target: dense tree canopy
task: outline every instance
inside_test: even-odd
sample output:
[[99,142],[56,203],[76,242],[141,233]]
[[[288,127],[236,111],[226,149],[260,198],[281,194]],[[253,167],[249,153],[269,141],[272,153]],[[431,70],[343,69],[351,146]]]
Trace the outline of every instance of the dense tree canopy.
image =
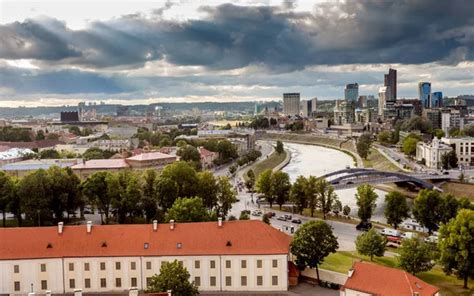
[[172,262],[166,262],[161,265],[160,272],[159,274],[152,277],[146,290],[147,293],[155,293],[166,292],[170,290],[173,296],[194,296],[199,294],[198,289],[194,282],[190,282],[190,275],[186,268],[176,260]]

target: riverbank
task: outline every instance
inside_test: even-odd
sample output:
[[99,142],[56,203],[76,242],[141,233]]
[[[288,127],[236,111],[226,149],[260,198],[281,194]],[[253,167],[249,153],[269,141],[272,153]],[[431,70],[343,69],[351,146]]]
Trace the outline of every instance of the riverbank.
[[254,166],[248,168],[253,170],[255,175],[255,177],[257,177],[264,171],[268,169],[272,169],[274,171],[279,170],[288,164],[291,158],[290,155],[289,151],[285,149],[283,153],[280,153],[280,154],[275,151],[271,154],[265,159],[257,163],[256,162]]
[[313,145],[319,146],[340,151],[350,156],[353,160],[354,166],[361,167],[365,167],[362,160],[355,150],[352,140],[348,141],[345,139],[338,139],[326,137],[312,135],[298,134],[291,134],[269,133],[263,133],[259,135],[259,139],[268,140],[272,140],[274,141],[279,140],[284,142],[288,142],[300,144]]

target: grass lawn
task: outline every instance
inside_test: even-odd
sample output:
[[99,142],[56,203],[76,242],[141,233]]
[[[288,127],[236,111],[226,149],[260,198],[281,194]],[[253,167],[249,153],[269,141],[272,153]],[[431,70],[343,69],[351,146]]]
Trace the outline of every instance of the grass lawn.
[[[419,273],[417,276],[421,279],[440,288],[441,296],[449,296],[460,295],[465,296],[472,295],[474,292],[473,285],[474,287],[474,280],[469,280],[469,285],[472,289],[466,290],[462,288],[462,281],[453,276],[448,276],[444,274],[439,266],[435,266],[433,269],[427,272]],[[362,256],[355,252],[341,251],[329,255],[324,261],[320,268],[342,273],[346,273],[352,266],[353,262],[358,260],[371,261],[367,256]],[[374,263],[390,267],[397,267],[397,259],[394,257],[374,257]]]
[[258,163],[253,167],[252,168],[256,177],[258,177],[260,173],[268,169],[272,169],[274,168],[285,160],[287,151],[282,152],[284,153],[279,154],[275,151],[270,155],[269,154],[268,158]]
[[387,171],[391,171],[396,172],[401,170],[391,162],[377,150],[371,147],[370,152],[368,158],[363,160],[364,164],[364,167],[371,168],[373,168],[377,170]]
[[474,201],[474,184],[455,182],[446,182],[440,187],[447,193],[451,193],[456,196],[459,197],[468,197],[473,203]]

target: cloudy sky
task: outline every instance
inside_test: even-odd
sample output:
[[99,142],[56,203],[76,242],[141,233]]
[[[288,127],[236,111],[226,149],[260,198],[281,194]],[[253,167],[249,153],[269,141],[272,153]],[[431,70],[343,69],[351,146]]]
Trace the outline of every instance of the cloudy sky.
[[275,1],[267,0],[199,1],[193,0],[159,1],[72,0],[48,1],[0,0],[0,106],[74,104],[81,100],[96,100],[124,104],[165,102],[270,100],[281,98],[283,92],[301,92],[303,98],[333,99],[342,97],[345,83],[360,83],[360,94],[376,95],[383,82],[383,75],[390,66],[398,69],[399,97],[416,97],[418,81],[431,81],[433,91],[442,91],[446,95],[474,94],[474,1],[470,0],[318,1],[297,0]]

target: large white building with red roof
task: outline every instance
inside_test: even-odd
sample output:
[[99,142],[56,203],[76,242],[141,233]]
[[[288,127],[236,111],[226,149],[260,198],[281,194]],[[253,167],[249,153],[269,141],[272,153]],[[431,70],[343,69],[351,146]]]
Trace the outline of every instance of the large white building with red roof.
[[381,296],[438,296],[440,292],[438,288],[427,283],[407,272],[402,270],[383,266],[365,262],[355,262],[353,268],[350,270],[348,279],[341,288],[340,292],[340,296],[370,296],[374,295]]
[[144,291],[151,277],[160,272],[161,263],[176,260],[181,261],[191,275],[190,280],[195,282],[201,291],[286,291],[288,287],[288,262],[290,237],[263,222],[262,221],[243,221],[188,223],[180,223],[133,225],[100,225],[64,226],[60,223],[57,227],[0,228],[0,294],[26,295],[30,292],[60,294],[71,293],[80,288],[84,294],[104,292],[123,293],[134,287]]

